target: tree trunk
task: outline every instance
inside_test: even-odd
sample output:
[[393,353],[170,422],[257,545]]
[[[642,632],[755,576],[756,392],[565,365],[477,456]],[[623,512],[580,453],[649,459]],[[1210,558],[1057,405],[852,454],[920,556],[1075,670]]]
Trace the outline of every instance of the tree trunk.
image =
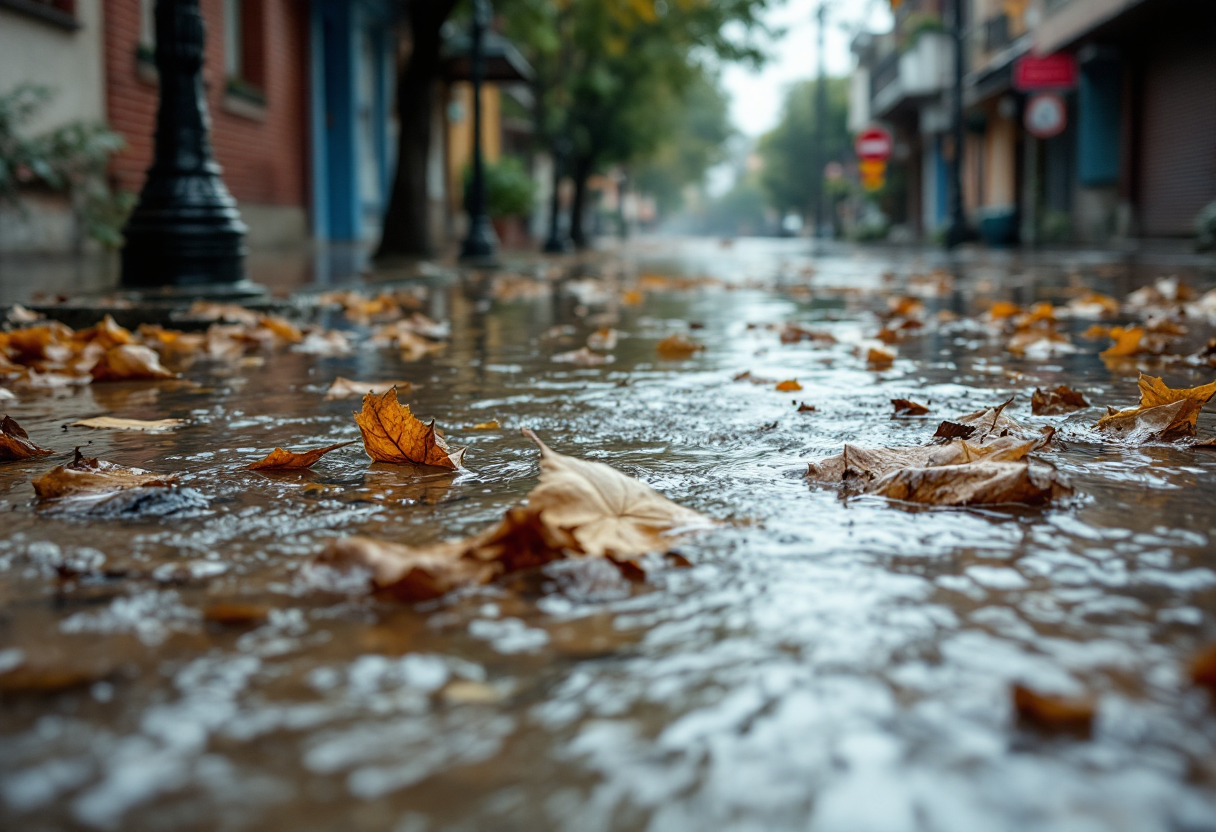
[[586,204],[587,181],[593,168],[593,161],[589,158],[582,155],[575,157],[571,173],[574,185],[574,193],[571,207],[570,226],[570,236],[576,247],[580,250],[584,250],[590,246],[584,227],[584,216]]
[[427,188],[427,171],[432,132],[434,90],[440,67],[441,28],[455,6],[456,0],[415,0],[407,5],[413,46],[398,79],[396,100],[399,125],[396,169],[389,204],[383,222],[382,236],[376,255],[377,259],[398,256],[429,256],[433,251],[429,219],[429,202]]

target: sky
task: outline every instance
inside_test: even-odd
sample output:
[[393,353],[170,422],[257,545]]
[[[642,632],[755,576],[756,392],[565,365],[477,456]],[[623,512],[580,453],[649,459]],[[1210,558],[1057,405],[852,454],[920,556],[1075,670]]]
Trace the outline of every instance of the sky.
[[[769,60],[759,72],[738,66],[728,66],[723,73],[723,85],[732,98],[731,109],[732,120],[739,131],[754,138],[777,125],[785,90],[793,82],[814,77],[818,67],[818,42],[815,16],[820,0],[774,0],[774,4],[764,18],[771,27],[785,30],[784,35],[767,45]],[[889,0],[827,0],[829,7],[825,49],[827,72],[832,75],[845,75],[853,68],[849,44],[858,26],[865,22],[871,30],[882,31],[890,28]]]

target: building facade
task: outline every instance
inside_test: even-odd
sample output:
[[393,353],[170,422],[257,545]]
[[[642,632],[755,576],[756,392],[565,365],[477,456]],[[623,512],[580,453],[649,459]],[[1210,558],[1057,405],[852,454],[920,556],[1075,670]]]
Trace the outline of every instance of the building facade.
[[[1197,214],[1216,199],[1216,4],[1208,0],[959,0],[962,5],[964,73],[964,202],[969,222],[989,244],[1103,243],[1132,238],[1186,238],[1194,235]],[[951,53],[954,0],[905,0],[894,8],[894,32],[859,37],[851,119],[855,131],[873,122],[891,127],[898,144],[893,164],[901,166],[905,192],[895,218],[923,240],[939,232],[947,220],[947,163],[952,152],[952,69],[919,54],[927,36],[938,43],[924,54],[940,58]],[[1053,124],[1028,126],[1028,107],[1036,112],[1046,95],[1062,117]],[[1047,78],[1034,75],[1040,65],[1065,70]]]

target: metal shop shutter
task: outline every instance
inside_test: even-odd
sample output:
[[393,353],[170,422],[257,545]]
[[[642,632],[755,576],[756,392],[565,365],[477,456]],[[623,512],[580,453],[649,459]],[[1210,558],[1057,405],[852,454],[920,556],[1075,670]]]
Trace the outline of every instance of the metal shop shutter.
[[1216,199],[1216,39],[1208,35],[1205,42],[1174,42],[1153,51],[1145,67],[1140,117],[1139,214],[1141,234],[1148,237],[1189,236],[1194,233],[1193,221],[1201,209]]

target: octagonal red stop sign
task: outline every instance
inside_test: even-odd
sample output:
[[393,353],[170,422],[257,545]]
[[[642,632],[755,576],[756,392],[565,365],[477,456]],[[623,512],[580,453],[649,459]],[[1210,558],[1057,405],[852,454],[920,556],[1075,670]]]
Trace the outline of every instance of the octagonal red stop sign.
[[892,153],[893,143],[891,135],[887,130],[877,127],[873,127],[860,132],[855,139],[855,153],[860,160],[885,161],[889,159]]

